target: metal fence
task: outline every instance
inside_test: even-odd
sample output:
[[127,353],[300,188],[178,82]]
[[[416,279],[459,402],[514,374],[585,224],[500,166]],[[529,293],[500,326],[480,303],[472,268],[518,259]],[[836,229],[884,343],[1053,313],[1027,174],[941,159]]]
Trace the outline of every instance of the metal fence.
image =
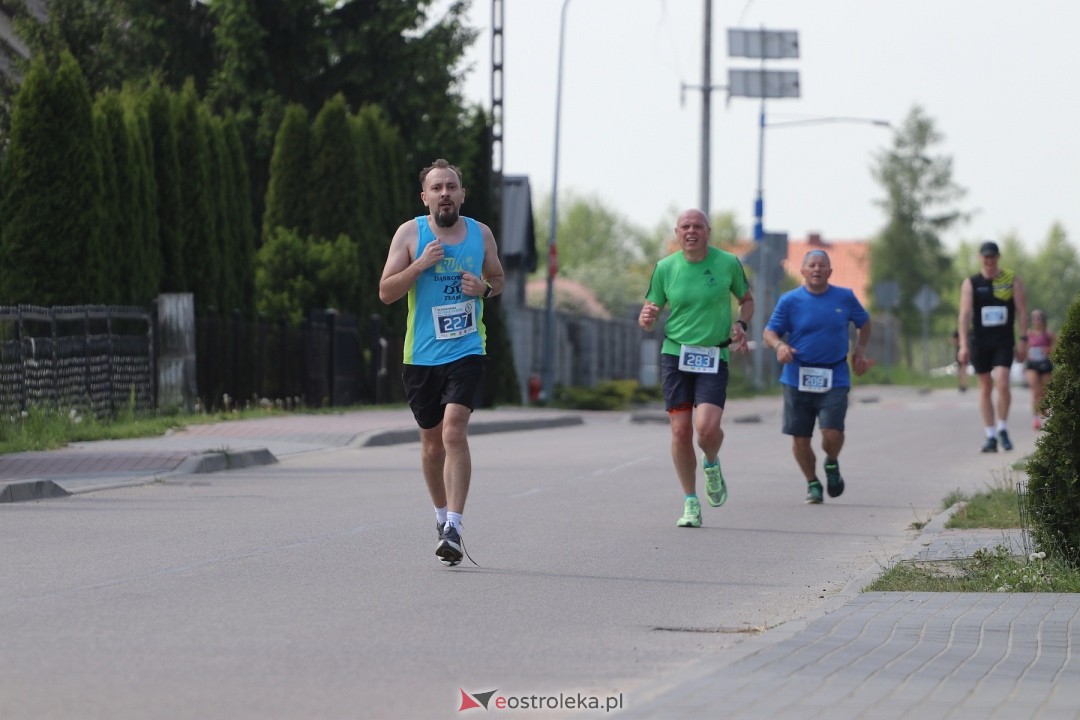
[[92,413],[99,418],[112,415],[127,408],[140,411],[152,409],[155,403],[154,323],[151,312],[145,308],[109,306],[45,307],[21,305],[0,307],[0,411],[6,416],[36,408],[62,412],[73,410]]
[[[199,315],[184,333],[194,333],[194,390],[201,410],[213,411],[269,404],[291,408],[405,402],[400,383],[403,338],[382,325],[376,315],[363,325],[354,315],[330,310],[313,310],[300,326],[243,317],[240,313]],[[158,408],[159,360],[157,310],[137,307],[89,306],[68,307],[0,306],[0,410],[6,416],[38,406],[57,411],[89,411],[101,419],[125,410],[150,411]],[[604,380],[640,377],[642,366],[642,332],[633,321],[584,318],[557,313],[554,374],[558,385],[591,387]],[[542,366],[543,311],[528,309],[508,317],[521,386],[526,386],[522,368],[537,374]]]
[[207,411],[266,404],[290,407],[346,406],[362,402],[374,402],[375,394],[368,379],[371,350],[364,346],[359,322],[354,315],[330,310],[314,310],[296,327],[282,322],[244,318],[237,312],[227,316],[206,315],[196,318],[196,360],[200,406]]

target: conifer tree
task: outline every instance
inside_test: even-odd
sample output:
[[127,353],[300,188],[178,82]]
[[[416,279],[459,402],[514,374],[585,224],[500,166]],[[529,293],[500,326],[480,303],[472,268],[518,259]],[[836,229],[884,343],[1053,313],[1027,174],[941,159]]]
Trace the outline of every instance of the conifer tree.
[[135,305],[149,305],[161,291],[163,276],[163,259],[159,242],[159,221],[156,213],[158,196],[152,163],[153,141],[150,131],[148,118],[139,96],[130,90],[125,90],[122,96],[129,135],[132,139],[133,158],[132,201],[138,219],[134,227],[135,241],[134,253],[137,258],[135,274],[129,280],[130,289],[129,302]]
[[1075,568],[1080,570],[1080,294],[1074,298],[1059,334],[1052,358],[1054,371],[1045,399],[1048,418],[1038,439],[1035,452],[1028,460],[1026,470],[1029,477],[1027,499],[1033,526],[1033,534],[1038,546]]
[[231,177],[227,180],[233,191],[229,197],[233,205],[230,214],[234,223],[234,241],[230,266],[237,279],[237,305],[246,315],[254,311],[254,255],[256,247],[256,234],[252,211],[251,197],[248,191],[250,180],[243,145],[235,116],[230,114],[225,117],[223,125],[225,144],[230,160]]
[[220,309],[217,291],[219,260],[214,209],[211,199],[210,151],[201,103],[196,94],[193,82],[188,81],[177,98],[174,106],[179,164],[180,205],[179,228],[183,241],[183,263],[186,280],[184,289],[193,293],[197,311],[204,314],[211,306]]
[[[344,97],[339,94],[325,104],[315,120],[312,132],[312,161],[310,179],[311,237],[318,241],[335,242],[344,234],[354,245],[363,234],[363,208],[378,201],[362,195],[357,146],[352,135],[351,122]],[[358,300],[355,306],[338,308],[355,314],[360,317],[367,317],[374,307],[371,291],[362,292],[375,284],[369,271],[370,263],[360,263],[360,272],[352,279],[358,291],[341,294]]]
[[4,218],[3,235],[0,239],[0,289],[5,303],[30,303],[40,305],[79,304],[101,301],[88,268],[94,267],[102,218],[101,203],[102,168],[95,148],[91,97],[79,67],[71,54],[64,52],[56,67],[49,67],[42,58],[34,62],[14,102],[8,148],[5,157],[4,194],[0,204],[0,213]]
[[277,133],[274,147],[262,226],[263,243],[278,226],[294,231],[302,237],[311,231],[309,200],[311,163],[310,148],[311,129],[307,112],[301,105],[293,104],[288,107]]
[[187,289],[187,280],[184,265],[184,236],[180,229],[182,200],[180,180],[180,171],[176,127],[176,116],[173,110],[176,96],[154,81],[142,95],[141,105],[149,126],[150,148],[150,165],[153,175],[155,217],[157,221],[157,244],[161,259],[161,280],[159,284],[159,292],[179,292]]
[[110,304],[123,304],[125,270],[123,266],[129,257],[120,243],[127,217],[120,201],[118,156],[114,146],[123,143],[123,139],[114,137],[115,117],[110,116],[123,114],[117,98],[113,93],[105,92],[96,98],[92,109],[95,137],[102,170],[101,199],[104,222],[99,226],[98,247],[99,251],[89,258],[88,272],[90,280],[96,285],[98,302]]

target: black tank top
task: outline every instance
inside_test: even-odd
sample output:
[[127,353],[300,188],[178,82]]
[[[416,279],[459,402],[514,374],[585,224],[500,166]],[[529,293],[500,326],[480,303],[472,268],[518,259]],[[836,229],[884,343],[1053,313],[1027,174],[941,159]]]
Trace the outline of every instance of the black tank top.
[[976,343],[983,345],[1013,345],[1015,341],[1014,332],[1015,306],[1013,290],[1014,280],[1014,272],[1002,268],[995,278],[987,278],[981,273],[971,276],[973,300],[973,336]]

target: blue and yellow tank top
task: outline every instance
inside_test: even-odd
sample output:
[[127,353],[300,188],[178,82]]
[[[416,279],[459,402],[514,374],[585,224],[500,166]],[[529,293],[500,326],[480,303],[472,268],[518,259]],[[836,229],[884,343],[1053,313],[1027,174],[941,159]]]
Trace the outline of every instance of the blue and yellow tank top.
[[[484,355],[486,351],[486,331],[483,321],[483,299],[464,295],[461,286],[461,275],[464,270],[482,277],[485,248],[479,224],[471,218],[461,217],[466,225],[465,239],[458,245],[444,245],[445,257],[436,265],[423,271],[408,293],[408,315],[403,360],[406,364],[430,366],[446,364],[470,355]],[[427,245],[435,239],[425,215],[416,218],[418,229],[417,258],[421,255]]]

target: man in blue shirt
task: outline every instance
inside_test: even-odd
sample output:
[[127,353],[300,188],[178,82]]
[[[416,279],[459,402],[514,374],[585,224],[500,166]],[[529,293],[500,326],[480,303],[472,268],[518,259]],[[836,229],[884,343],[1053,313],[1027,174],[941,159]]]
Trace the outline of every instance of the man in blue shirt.
[[870,317],[851,289],[830,285],[828,281],[832,273],[830,259],[825,251],[816,249],[805,254],[801,268],[804,285],[785,294],[779,300],[763,333],[764,343],[775,351],[778,362],[783,365],[781,379],[784,395],[783,433],[793,436],[794,457],[808,484],[806,501],[809,505],[823,502],[822,485],[816,475],[816,458],[811,442],[815,420],[821,430],[829,497],[837,497],[844,491],[844,483],[839,468],[838,457],[843,445],[850,379],[848,362],[849,324],[854,324],[857,330],[851,368],[860,376],[874,363],[864,357],[871,330]]

